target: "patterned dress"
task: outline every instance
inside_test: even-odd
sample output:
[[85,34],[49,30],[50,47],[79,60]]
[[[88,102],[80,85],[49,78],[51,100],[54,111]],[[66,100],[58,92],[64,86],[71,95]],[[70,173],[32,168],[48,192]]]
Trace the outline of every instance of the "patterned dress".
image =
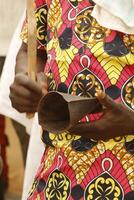
[[[134,35],[129,35],[102,27],[98,23],[91,15],[91,13],[94,7],[94,3],[90,0],[37,0],[36,2],[37,37],[38,49],[46,49],[48,57],[47,62],[44,69],[45,73],[51,80],[49,90],[60,91],[74,95],[78,95],[90,97],[96,96],[96,92],[101,89],[114,99],[117,102],[121,102],[130,109],[134,111]],[[27,200],[109,200],[123,200],[134,199],[134,136],[130,135],[119,137],[105,141],[96,141],[92,139],[87,139],[83,137],[75,135],[71,135],[65,132],[58,135],[44,131],[42,134],[42,141],[47,145],[39,168]],[[23,29],[21,35],[22,41],[27,42],[27,23],[24,23]],[[83,120],[88,122],[99,119],[99,114],[86,116]]]

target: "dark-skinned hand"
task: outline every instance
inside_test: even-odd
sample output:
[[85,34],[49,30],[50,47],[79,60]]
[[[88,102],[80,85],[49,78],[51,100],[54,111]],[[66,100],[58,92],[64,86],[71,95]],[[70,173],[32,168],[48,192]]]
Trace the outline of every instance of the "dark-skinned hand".
[[37,107],[40,100],[42,96],[47,94],[47,88],[48,88],[46,76],[45,77],[44,73],[41,72],[37,74],[37,82],[36,82],[32,80],[24,73],[18,73],[15,77],[13,84],[10,87],[10,97],[9,95],[13,108],[14,108],[20,112],[22,113],[26,112],[29,113],[33,113],[37,111]]
[[99,101],[103,107],[103,116],[99,120],[88,123],[79,123],[68,131],[72,134],[75,134],[83,136],[87,138],[91,138],[97,140],[106,140],[120,136],[131,135],[133,135],[134,133],[134,112],[132,111],[124,105],[123,104],[114,102],[109,96],[104,93],[100,91],[99,93],[98,91],[98,97],[97,97]]

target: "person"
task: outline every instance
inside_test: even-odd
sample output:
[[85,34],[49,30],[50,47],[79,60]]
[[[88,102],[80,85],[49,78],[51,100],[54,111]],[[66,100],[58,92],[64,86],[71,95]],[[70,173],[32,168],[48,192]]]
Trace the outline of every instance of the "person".
[[[44,146],[40,139],[40,134],[35,134],[38,128],[40,132],[40,128],[38,124],[37,116],[30,120],[27,118],[25,113],[20,113],[11,106],[11,102],[9,98],[9,92],[10,94],[9,88],[14,79],[15,63],[16,56],[19,49],[21,45],[21,40],[19,36],[19,34],[21,30],[23,22],[25,18],[25,11],[24,13],[20,19],[9,46],[8,54],[7,54],[5,62],[0,80],[0,114],[7,116],[12,119],[16,121],[20,124],[26,128],[26,130],[21,137],[22,137],[27,134],[31,136],[30,137],[28,148],[26,164],[25,170],[24,183],[22,195],[22,199],[25,200],[29,190],[29,186],[31,185],[36,172],[38,168],[38,163],[39,163],[44,150]],[[0,200],[2,200],[2,192],[3,188],[0,187],[0,191],[1,197],[0,195]],[[3,179],[0,184],[3,185]],[[24,131],[25,130],[21,129],[21,134],[23,130]],[[25,146],[27,142],[25,140]]]
[[[106,28],[100,25],[91,14],[95,5],[92,0],[73,1],[51,0],[35,0],[36,8],[35,14],[37,23],[37,52],[38,65],[37,82],[32,81],[27,75],[26,71],[27,49],[27,20],[24,24],[21,35],[23,42],[16,59],[16,73],[14,81],[10,89],[10,97],[13,107],[20,112],[36,112],[39,100],[50,91],[58,91],[75,95],[91,97],[97,97],[103,108],[102,113],[98,113],[87,115],[76,125],[66,132],[60,134],[50,133],[46,131],[42,131],[42,140],[45,144],[46,148],[29,194],[27,200],[42,199],[50,199],[54,200],[69,199],[80,200],[85,199],[124,199],[126,200],[134,198],[134,147],[134,112],[133,100],[134,82],[134,49],[133,47],[134,35],[124,33]],[[46,80],[45,76],[49,78],[49,84]],[[40,72],[44,71],[44,75]]]

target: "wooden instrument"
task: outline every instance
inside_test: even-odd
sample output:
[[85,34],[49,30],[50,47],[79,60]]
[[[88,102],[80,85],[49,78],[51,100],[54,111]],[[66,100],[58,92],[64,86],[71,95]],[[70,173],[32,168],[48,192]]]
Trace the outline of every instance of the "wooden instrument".
[[49,92],[47,95],[42,98],[39,104],[38,109],[39,124],[41,125],[43,129],[53,133],[60,133],[68,130],[76,124],[85,116],[88,114],[92,113],[99,112],[103,109],[102,108],[97,98],[90,98],[78,96],[57,92]]
[[[36,31],[36,27],[35,10],[35,5],[33,0],[27,0],[27,13],[28,29],[28,52],[27,50],[28,55],[27,68],[28,68],[27,72],[28,70],[28,75],[32,80],[36,80],[37,66],[37,46]],[[34,116],[34,114],[32,113],[27,113],[27,117],[29,118],[33,118]]]

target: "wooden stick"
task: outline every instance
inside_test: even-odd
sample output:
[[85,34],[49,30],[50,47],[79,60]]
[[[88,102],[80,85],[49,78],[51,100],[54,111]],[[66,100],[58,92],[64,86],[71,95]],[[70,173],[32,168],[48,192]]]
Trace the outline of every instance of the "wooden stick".
[[[37,64],[37,46],[36,31],[36,27],[35,10],[35,4],[33,0],[27,0],[27,12],[28,28],[28,52],[27,69],[29,77],[33,80],[36,80]],[[27,113],[27,117],[29,118],[33,118],[34,116],[34,114],[32,113]]]

